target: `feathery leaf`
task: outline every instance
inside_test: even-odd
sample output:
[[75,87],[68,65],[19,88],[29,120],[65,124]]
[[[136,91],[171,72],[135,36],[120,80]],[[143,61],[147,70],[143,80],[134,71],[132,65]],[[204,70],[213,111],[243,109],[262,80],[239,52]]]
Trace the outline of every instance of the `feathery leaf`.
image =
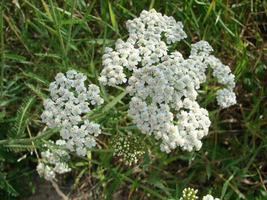
[[28,97],[30,98],[26,98],[26,99],[22,104],[18,110],[17,113],[16,120],[13,127],[10,132],[9,137],[14,139],[17,138],[21,138],[25,136],[25,130],[27,125],[29,121],[29,113],[32,106],[35,100],[35,97]]

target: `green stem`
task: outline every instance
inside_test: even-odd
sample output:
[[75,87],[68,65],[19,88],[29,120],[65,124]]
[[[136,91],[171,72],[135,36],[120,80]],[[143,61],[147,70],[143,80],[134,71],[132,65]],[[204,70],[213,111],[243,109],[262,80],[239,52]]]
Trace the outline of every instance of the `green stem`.
[[18,144],[31,144],[31,142],[41,139],[47,139],[51,137],[53,135],[59,131],[56,129],[50,129],[48,130],[42,134],[36,136],[31,138],[15,139],[8,139],[0,140],[0,145],[8,145],[13,144],[11,145]]

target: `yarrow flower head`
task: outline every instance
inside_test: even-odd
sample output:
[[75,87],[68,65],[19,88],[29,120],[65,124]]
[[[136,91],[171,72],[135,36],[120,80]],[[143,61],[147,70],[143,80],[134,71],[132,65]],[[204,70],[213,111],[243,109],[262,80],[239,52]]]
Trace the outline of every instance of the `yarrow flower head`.
[[207,110],[200,107],[197,101],[198,91],[202,83],[206,81],[206,72],[207,68],[211,68],[214,76],[222,86],[223,88],[217,91],[217,102],[222,108],[226,108],[236,103],[235,93],[233,91],[235,86],[234,77],[229,67],[223,64],[211,54],[213,50],[207,41],[200,41],[191,45],[191,49],[190,56],[186,59],[179,51],[171,51],[170,44],[181,41],[187,37],[185,33],[181,22],[176,22],[174,18],[163,15],[153,9],[149,11],[142,11],[139,17],[126,22],[126,26],[129,33],[129,37],[125,42],[120,39],[116,42],[115,49],[107,48],[103,57],[103,69],[99,79],[102,84],[110,86],[114,86],[126,84],[126,90],[132,97],[129,106],[128,114],[143,134],[152,135],[161,142],[160,146],[161,150],[168,153],[179,147],[186,151],[199,150],[202,145],[201,139],[208,134],[210,123]]
[[119,134],[115,136],[114,136],[111,142],[111,146],[113,150],[113,156],[119,159],[119,161],[127,166],[131,166],[137,164],[138,162],[143,156],[145,152],[145,149],[140,140],[140,139],[131,134],[123,135]]
[[[195,189],[188,187],[189,188],[185,188],[182,193],[182,198],[181,196],[180,200],[196,200],[200,198],[197,195],[198,191],[199,190]],[[203,196],[202,200],[220,200],[219,198],[215,198],[211,195],[209,194],[205,196]]]
[[65,75],[62,73],[58,73],[55,78],[55,81],[51,83],[49,89],[50,93],[50,97],[44,101],[44,105],[45,109],[41,116],[43,122],[47,124],[48,127],[53,128],[59,128],[62,139],[66,141],[66,147],[71,151],[75,152],[79,155],[82,156],[86,155],[86,149],[93,147],[96,145],[95,137],[101,134],[100,125],[95,123],[88,120],[83,120],[82,117],[86,114],[90,112],[93,107],[103,104],[103,100],[100,96],[100,91],[98,86],[91,84],[87,87],[85,86],[86,76],[73,70],[69,70]]
[[201,199],[204,200],[221,200],[219,198],[215,198],[211,195],[209,194],[205,196]]
[[52,180],[56,178],[56,174],[63,174],[68,172],[71,171],[67,163],[70,158],[69,154],[68,153],[65,148],[65,144],[66,144],[64,140],[57,140],[55,144],[53,141],[48,141],[48,143],[43,146],[46,150],[42,151],[41,154],[41,160],[40,160],[38,165],[37,166],[37,171],[40,176],[45,178],[47,180]]

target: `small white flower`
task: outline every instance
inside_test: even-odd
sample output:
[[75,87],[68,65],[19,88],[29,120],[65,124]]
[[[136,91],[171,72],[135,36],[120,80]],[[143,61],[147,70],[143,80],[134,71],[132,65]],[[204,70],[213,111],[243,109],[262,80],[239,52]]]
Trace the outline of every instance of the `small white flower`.
[[203,41],[200,41],[191,45],[191,51],[190,55],[195,56],[209,56],[210,54],[213,50],[213,49],[209,44],[208,42],[201,40]]
[[217,101],[220,106],[220,107],[225,108],[226,108],[232,105],[236,104],[236,96],[234,92],[228,89],[221,89],[217,91]]
[[101,73],[101,77],[99,79],[100,82],[105,85],[114,86],[124,83],[127,81],[126,76],[123,71],[123,67],[119,65],[109,65],[103,69]]

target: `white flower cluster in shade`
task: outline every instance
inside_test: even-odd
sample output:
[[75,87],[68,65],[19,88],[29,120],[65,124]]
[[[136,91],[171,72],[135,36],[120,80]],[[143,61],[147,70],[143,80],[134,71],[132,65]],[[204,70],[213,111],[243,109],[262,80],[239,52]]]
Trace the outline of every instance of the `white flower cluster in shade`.
[[49,181],[55,179],[57,173],[58,174],[63,174],[68,172],[72,170],[68,166],[67,162],[70,158],[68,153],[65,148],[66,141],[62,140],[57,140],[56,143],[50,141],[46,144],[43,146],[47,149],[46,150],[41,152],[41,159],[38,165],[37,166],[37,171],[39,175]]
[[[200,198],[197,196],[198,190],[193,188],[187,187],[189,188],[185,188],[182,193],[182,198],[181,196],[180,200],[196,200]],[[207,195],[202,197],[202,200],[220,200],[219,198],[215,198],[211,195],[209,194]]]
[[226,108],[232,105],[236,104],[236,96],[233,90],[234,90],[235,84],[235,77],[231,72],[231,70],[229,66],[222,64],[220,60],[212,55],[211,55],[206,57],[204,62],[213,69],[213,76],[216,77],[219,83],[225,86],[224,88],[218,90],[217,93],[217,101],[220,107],[222,108]]
[[103,99],[99,96],[100,91],[98,86],[91,84],[87,87],[85,86],[86,76],[73,70],[69,70],[66,74],[66,76],[62,73],[58,73],[55,78],[55,81],[51,83],[49,88],[50,94],[50,98],[44,101],[44,105],[45,109],[41,116],[43,122],[47,124],[51,128],[59,128],[61,137],[66,141],[66,146],[70,151],[75,152],[80,156],[86,155],[86,149],[93,147],[96,145],[95,137],[101,134],[100,125],[90,121],[81,119],[84,115],[91,111],[91,107],[97,106],[103,104]]
[[215,198],[211,195],[209,194],[205,196],[201,199],[204,200],[221,200],[219,198]]
[[126,83],[128,92],[132,97],[130,104],[128,113],[142,133],[152,135],[157,139],[161,139],[161,150],[168,153],[173,149],[179,147],[186,151],[198,150],[202,147],[201,139],[208,134],[210,123],[207,110],[201,108],[197,102],[198,90],[200,89],[200,85],[206,81],[206,74],[207,68],[213,69],[213,75],[224,88],[217,91],[217,102],[223,109],[236,103],[235,95],[233,91],[235,85],[234,76],[231,72],[229,67],[223,64],[211,54],[213,50],[207,41],[199,41],[191,46],[191,54],[186,60],[181,53],[177,51],[171,51],[170,45],[187,37],[186,36],[181,22],[176,22],[173,17],[170,17],[160,14],[153,9],[149,11],[142,11],[140,17],[127,21],[126,25],[129,33],[129,37],[126,42],[119,39],[115,44],[115,49],[107,48],[103,57],[103,69],[99,79],[102,84],[110,86],[115,86]]

